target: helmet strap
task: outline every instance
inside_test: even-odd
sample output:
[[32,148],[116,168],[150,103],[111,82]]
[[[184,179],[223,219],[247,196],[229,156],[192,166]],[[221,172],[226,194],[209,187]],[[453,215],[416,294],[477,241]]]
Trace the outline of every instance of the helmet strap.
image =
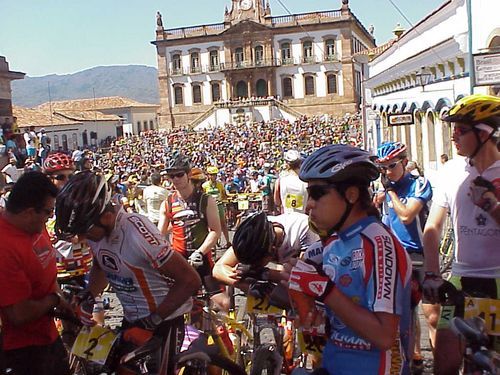
[[343,214],[340,219],[338,223],[329,230],[328,231],[328,237],[339,230],[342,227],[349,216],[352,210],[353,206],[353,204],[349,202],[345,196],[345,192],[343,195],[344,200],[346,203],[346,207]]
[[469,164],[473,166],[473,159],[484,145],[492,138],[495,132],[491,132],[483,143],[481,141],[479,136],[481,129],[475,128],[475,126],[472,130],[476,138],[477,144],[475,151],[473,152],[471,156],[469,156]]

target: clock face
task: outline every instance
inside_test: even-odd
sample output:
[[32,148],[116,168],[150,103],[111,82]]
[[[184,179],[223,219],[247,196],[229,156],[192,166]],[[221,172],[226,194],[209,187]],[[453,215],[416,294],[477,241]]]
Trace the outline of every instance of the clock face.
[[242,10],[249,10],[253,5],[253,1],[251,0],[241,0],[240,2],[240,6]]

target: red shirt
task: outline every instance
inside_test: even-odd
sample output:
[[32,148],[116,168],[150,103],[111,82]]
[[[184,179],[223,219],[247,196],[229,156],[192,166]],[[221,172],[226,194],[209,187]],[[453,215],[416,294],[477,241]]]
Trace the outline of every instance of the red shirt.
[[[39,234],[31,235],[15,227],[0,216],[0,307],[13,305],[27,299],[39,299],[54,291],[57,274],[55,251],[51,244],[49,236],[46,230]],[[0,313],[3,325],[3,350],[10,350],[35,345],[46,345],[54,342],[58,335],[53,318],[47,314],[36,320],[18,327],[11,325],[5,315]]]

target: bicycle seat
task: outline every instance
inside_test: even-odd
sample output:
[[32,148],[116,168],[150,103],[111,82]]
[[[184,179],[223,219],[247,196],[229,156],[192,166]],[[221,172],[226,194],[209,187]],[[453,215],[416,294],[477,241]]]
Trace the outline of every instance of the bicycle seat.
[[120,364],[124,364],[132,360],[136,360],[140,358],[148,355],[161,347],[162,343],[161,337],[154,336],[144,344],[138,347],[132,351],[123,356],[120,360]]
[[474,353],[473,358],[474,363],[481,369],[486,371],[491,374],[497,374],[497,369],[495,365],[494,361],[491,357],[491,353],[487,350],[483,349],[478,351]]
[[451,321],[450,325],[453,331],[458,334],[461,335],[474,346],[483,346],[488,344],[489,339],[484,326],[484,322],[480,317],[475,317],[465,320],[458,317],[454,317]]

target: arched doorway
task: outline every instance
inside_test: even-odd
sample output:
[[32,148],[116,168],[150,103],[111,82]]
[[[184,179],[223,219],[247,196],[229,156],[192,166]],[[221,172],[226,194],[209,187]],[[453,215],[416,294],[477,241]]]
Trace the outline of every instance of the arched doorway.
[[424,167],[423,148],[422,122],[422,114],[420,111],[416,110],[414,113],[415,123],[416,146],[417,152],[417,159],[418,165],[422,168]]
[[[500,28],[496,28],[492,33],[493,37],[491,39],[489,43],[488,48],[493,51],[498,51],[500,48]],[[500,95],[500,84],[496,84],[496,85],[491,86],[489,90],[491,95]]]
[[430,111],[426,115],[427,135],[428,154],[429,160],[429,166],[436,171],[437,167],[436,143],[435,130],[435,116],[434,112]]
[[259,97],[265,97],[268,95],[267,88],[267,82],[263,79],[259,79],[256,84],[256,95]]
[[244,97],[244,98],[248,97],[248,87],[246,82],[244,81],[239,81],[236,86],[236,96],[239,97]]

